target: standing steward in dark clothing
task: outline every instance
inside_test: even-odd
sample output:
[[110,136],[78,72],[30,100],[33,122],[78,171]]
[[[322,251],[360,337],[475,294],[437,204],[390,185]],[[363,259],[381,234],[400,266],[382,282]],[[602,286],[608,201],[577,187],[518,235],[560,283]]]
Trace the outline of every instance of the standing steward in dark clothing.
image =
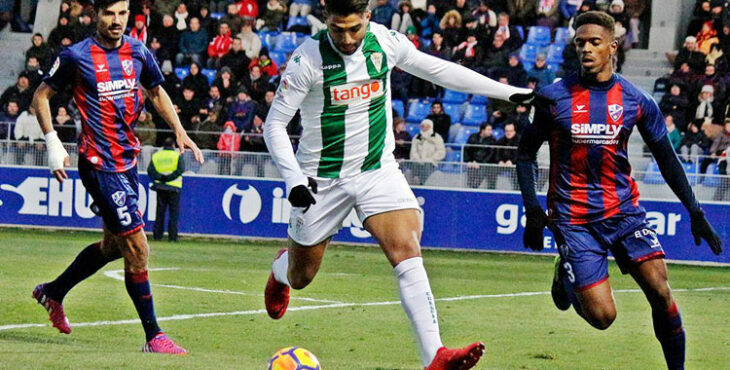
[[183,159],[180,154],[174,147],[174,139],[169,137],[165,140],[163,149],[154,154],[147,170],[149,176],[154,182],[153,188],[157,193],[157,200],[156,217],[153,236],[154,240],[161,240],[164,233],[165,210],[169,209],[168,233],[168,240],[175,243],[178,239],[178,227],[179,205],[180,193],[182,189],[182,174],[185,169]]

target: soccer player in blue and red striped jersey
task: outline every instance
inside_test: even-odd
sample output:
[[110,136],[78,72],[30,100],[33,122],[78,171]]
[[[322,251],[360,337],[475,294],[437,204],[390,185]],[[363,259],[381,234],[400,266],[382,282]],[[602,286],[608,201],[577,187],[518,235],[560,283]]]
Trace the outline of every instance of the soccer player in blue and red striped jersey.
[[81,115],[82,131],[79,140],[79,175],[85,187],[94,200],[95,210],[103,219],[104,239],[85,248],[65,271],[53,281],[38,285],[33,292],[34,298],[46,308],[54,327],[66,335],[72,331],[61,303],[69,290],[113,260],[125,258],[125,285],[142,322],[146,337],[142,351],[185,355],[186,350],[177,345],[164,334],[157,324],[147,271],[149,248],[144,230],[144,223],[138,205],[137,155],[141,145],[132,131],[144,104],[143,89],[155,108],[174,130],[180,151],[191,148],[196,158],[202,163],[202,154],[183,129],[169,97],[161,86],[164,79],[153,56],[141,42],[123,35],[129,16],[129,3],[125,0],[97,0],[94,5],[98,17],[97,34],[62,51],[44,81],[35,92],[33,104],[46,139],[50,169],[60,183],[68,177],[63,167],[69,166],[69,157],[52,127],[49,100],[56,92],[71,84],[74,101]]
[[[645,293],[651,306],[655,334],[662,346],[668,369],[684,369],[685,336],[679,311],[668,286],[664,253],[655,233],[646,220],[645,211],[639,204],[639,192],[631,173],[626,144],[634,128],[638,130],[651,150],[666,181],[690,213],[692,233],[698,246],[704,238],[716,254],[721,253],[721,241],[707,220],[689,185],[683,169],[669,141],[663,116],[654,100],[614,72],[613,62],[618,46],[614,36],[614,20],[604,12],[587,12],[576,19],[576,34],[573,41],[582,65],[581,71],[542,89],[533,122],[524,132],[519,148],[517,170],[527,215],[524,238],[525,246],[537,250],[543,249],[543,229],[547,225],[554,234],[560,255],[556,262],[556,276],[553,282],[553,299],[557,307],[565,311],[572,305],[578,314],[597,329],[607,329],[616,317],[616,310],[608,277],[607,253],[611,251],[623,273],[630,273]],[[547,216],[538,202],[535,190],[536,153],[544,141],[548,141],[550,149],[550,167]]]

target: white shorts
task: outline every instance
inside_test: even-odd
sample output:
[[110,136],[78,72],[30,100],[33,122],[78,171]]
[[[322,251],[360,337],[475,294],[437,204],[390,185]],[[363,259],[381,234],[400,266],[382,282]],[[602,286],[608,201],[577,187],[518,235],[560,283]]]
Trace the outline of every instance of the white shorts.
[[360,221],[364,223],[368,217],[390,211],[405,209],[418,209],[422,227],[423,223],[422,210],[415,196],[401,171],[397,168],[385,168],[364,172],[351,177],[335,179],[317,179],[318,193],[313,195],[316,201],[305,213],[304,208],[292,207],[288,228],[288,235],[293,241],[302,246],[311,246],[316,245],[337,233],[342,226],[343,222],[354,208]]

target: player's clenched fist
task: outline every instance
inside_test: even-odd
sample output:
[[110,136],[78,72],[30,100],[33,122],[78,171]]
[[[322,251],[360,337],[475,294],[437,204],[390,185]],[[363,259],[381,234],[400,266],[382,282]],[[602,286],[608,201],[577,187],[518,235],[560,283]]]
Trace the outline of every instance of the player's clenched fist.
[[305,208],[304,213],[308,210],[311,205],[316,204],[315,200],[312,193],[317,194],[317,182],[312,178],[308,176],[308,185],[299,185],[292,188],[289,194],[288,199],[292,206],[300,208]]
[[523,239],[525,247],[538,251],[543,249],[543,232],[548,222],[547,216],[543,210],[539,208],[531,208],[526,210],[526,225]]

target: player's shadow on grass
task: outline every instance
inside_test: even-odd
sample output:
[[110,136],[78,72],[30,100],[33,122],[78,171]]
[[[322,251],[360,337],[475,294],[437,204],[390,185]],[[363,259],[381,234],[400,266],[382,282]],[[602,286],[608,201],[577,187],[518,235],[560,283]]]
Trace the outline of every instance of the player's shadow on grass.
[[[22,342],[36,344],[70,345],[75,345],[77,341],[74,339],[57,336],[52,336],[18,332],[2,332],[0,335],[0,340],[4,340],[16,342]],[[1,349],[0,352],[4,352]]]

